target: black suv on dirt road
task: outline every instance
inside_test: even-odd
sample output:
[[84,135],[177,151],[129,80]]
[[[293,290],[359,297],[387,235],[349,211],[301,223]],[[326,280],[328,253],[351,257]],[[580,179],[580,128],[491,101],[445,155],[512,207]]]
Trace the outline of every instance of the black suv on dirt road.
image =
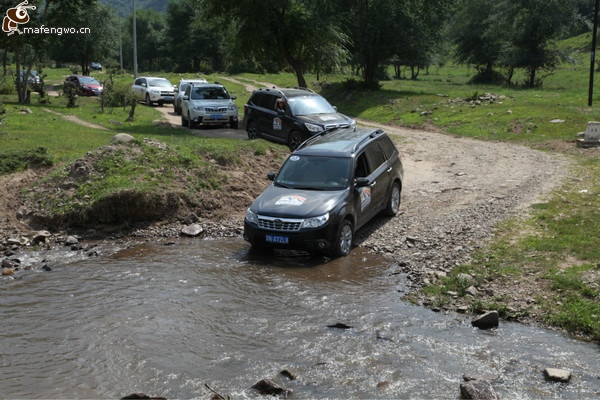
[[292,151],[301,143],[308,138],[327,129],[349,127],[353,128],[357,125],[354,120],[340,113],[321,96],[309,89],[303,88],[263,88],[253,92],[248,102],[244,107],[244,118],[243,125],[250,139],[260,136],[273,141],[287,144]]
[[390,217],[399,211],[403,178],[403,166],[400,153],[386,133],[380,130],[338,129],[317,135],[303,143],[289,156],[277,174],[270,172],[267,177],[273,182],[253,203],[247,211],[243,238],[255,246],[297,249],[326,254],[333,257],[346,256],[351,251],[354,232],[383,210]]

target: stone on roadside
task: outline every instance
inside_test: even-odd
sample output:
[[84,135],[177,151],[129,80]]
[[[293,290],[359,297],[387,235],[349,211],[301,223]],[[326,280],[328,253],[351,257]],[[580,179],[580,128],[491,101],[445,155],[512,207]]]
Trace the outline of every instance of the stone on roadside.
[[78,239],[76,237],[72,236],[68,236],[65,241],[65,245],[74,245],[79,243]]
[[558,382],[569,382],[571,378],[571,372],[567,370],[560,369],[554,368],[545,368],[544,371],[544,375],[547,380]]
[[499,399],[490,382],[485,380],[469,380],[471,381],[464,382],[460,384],[460,388],[461,394],[464,399],[492,400]]
[[32,244],[35,245],[42,242],[46,242],[47,239],[51,236],[50,232],[44,230],[42,231],[38,231],[34,236],[32,240]]
[[111,143],[127,143],[135,141],[135,138],[132,136],[128,134],[123,133],[119,133],[112,138]]
[[491,311],[483,314],[477,317],[472,320],[472,325],[480,329],[484,329],[484,330],[498,327],[499,323],[499,315],[497,311]]
[[203,232],[203,228],[199,225],[197,224],[194,224],[186,226],[181,230],[182,235],[193,237],[197,236]]

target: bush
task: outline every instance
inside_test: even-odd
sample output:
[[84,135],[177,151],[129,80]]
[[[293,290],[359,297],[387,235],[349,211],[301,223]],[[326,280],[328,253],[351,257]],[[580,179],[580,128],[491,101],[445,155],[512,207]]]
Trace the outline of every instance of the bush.
[[133,95],[130,84],[123,82],[114,82],[111,75],[104,83],[104,91],[102,96],[103,110],[105,106],[111,108],[118,107],[122,107],[124,108],[132,104]]

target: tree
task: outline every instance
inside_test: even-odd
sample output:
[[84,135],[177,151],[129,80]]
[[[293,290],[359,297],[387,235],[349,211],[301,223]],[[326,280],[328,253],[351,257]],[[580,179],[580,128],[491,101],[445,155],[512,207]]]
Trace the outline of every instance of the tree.
[[559,62],[559,55],[553,46],[553,39],[557,38],[569,22],[569,17],[572,13],[572,2],[563,0],[503,0],[496,6],[504,11],[504,19],[508,36],[503,52],[504,63],[515,68],[524,68],[527,72],[527,78],[526,85],[530,87],[539,85],[541,81],[537,76],[538,71],[542,69],[551,69]]
[[[173,62],[167,57],[166,26],[166,22],[165,15],[153,10],[136,10],[137,57],[140,69],[148,71],[150,70],[171,69]],[[132,58],[133,44],[132,34],[133,28],[133,19],[130,15],[125,22],[122,34],[123,46],[123,55],[124,63],[131,67],[133,64],[133,56]]]
[[451,39],[455,45],[456,58],[459,62],[474,65],[478,70],[480,75],[491,78],[494,66],[498,64],[503,47],[502,32],[506,29],[503,25],[503,19],[498,18],[496,7],[497,0],[461,0],[460,4],[456,13],[453,17],[450,32]]
[[[327,57],[340,57],[343,53],[344,43],[332,1],[314,0],[240,0],[234,1],[200,0],[209,15],[219,15],[230,21],[235,32],[234,51],[240,54],[248,55],[261,65],[268,66],[275,64],[281,67],[288,66],[294,71],[299,86],[307,87],[304,75],[308,67],[317,65],[324,57],[318,57],[319,50],[327,46],[336,50],[328,53]],[[339,59],[327,61],[336,63]]]
[[89,66],[92,61],[103,60],[117,57],[119,44],[118,31],[120,22],[113,9],[105,5],[98,3],[94,3],[89,7],[80,9],[70,17],[70,22],[73,26],[90,27],[92,31],[88,34],[60,36],[57,42],[53,48],[53,59],[64,62],[71,61],[76,61],[80,64],[82,74],[89,75]]

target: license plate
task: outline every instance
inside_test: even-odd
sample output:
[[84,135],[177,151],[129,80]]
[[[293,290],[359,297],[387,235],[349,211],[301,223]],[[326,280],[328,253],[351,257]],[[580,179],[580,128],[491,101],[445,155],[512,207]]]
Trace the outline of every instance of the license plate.
[[223,119],[223,115],[221,114],[212,114],[211,116],[210,114],[210,119]]
[[173,97],[171,96],[165,96],[164,99],[167,100],[173,100]]
[[270,243],[287,244],[289,243],[289,238],[284,236],[272,235],[267,234],[266,236],[265,234],[265,241]]

